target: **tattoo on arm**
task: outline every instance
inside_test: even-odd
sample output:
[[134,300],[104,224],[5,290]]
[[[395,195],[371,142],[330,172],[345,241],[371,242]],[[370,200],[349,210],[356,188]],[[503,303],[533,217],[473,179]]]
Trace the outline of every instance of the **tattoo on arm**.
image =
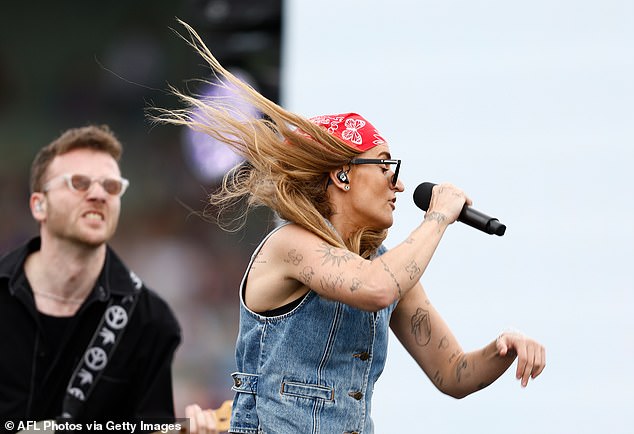
[[350,291],[353,292],[354,292],[360,288],[362,283],[360,279],[354,278],[353,277],[352,283],[350,287]]
[[327,293],[333,293],[342,287],[344,280],[341,275],[328,274],[328,275],[322,277],[320,282],[322,290]]
[[441,213],[436,211],[431,211],[433,212],[427,213],[425,215],[424,220],[435,221],[438,223],[442,223],[446,220],[446,216],[445,215]]
[[322,265],[324,265],[329,262],[333,265],[339,266],[343,263],[345,263],[354,258],[354,256],[351,252],[344,249],[334,247],[326,243],[322,243],[319,251],[322,255],[323,260]]
[[432,379],[433,383],[439,388],[441,388],[443,384],[443,379],[441,375],[440,376],[440,371],[437,370],[434,375]]
[[307,266],[300,272],[300,278],[303,283],[308,286],[309,286],[315,273],[312,268],[313,267]]
[[405,270],[409,273],[410,280],[415,280],[416,278],[422,274],[422,270],[413,260],[406,266]]
[[411,319],[411,332],[414,336],[417,344],[420,346],[426,346],[430,342],[431,338],[431,323],[429,313],[428,311],[421,308],[418,308],[416,312]]
[[392,272],[389,267],[383,260],[380,256],[379,261],[383,264],[384,268],[385,271],[390,275],[396,286],[398,291],[398,294],[399,300],[402,296],[402,290],[398,281],[395,276]]
[[300,264],[303,259],[303,255],[297,253],[296,249],[293,249],[288,252],[288,256],[287,259],[284,259],[284,262],[289,263],[291,263],[296,266]]
[[459,384],[461,380],[463,375],[463,374],[466,370],[468,366],[468,363],[465,355],[462,355],[458,361],[457,360],[456,369],[456,378]]
[[438,349],[447,349],[449,346],[449,341],[447,337],[445,335],[440,341],[438,347]]

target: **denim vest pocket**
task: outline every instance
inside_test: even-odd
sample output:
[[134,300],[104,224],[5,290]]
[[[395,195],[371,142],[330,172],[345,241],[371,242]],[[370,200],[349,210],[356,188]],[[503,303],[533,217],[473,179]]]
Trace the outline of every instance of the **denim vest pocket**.
[[256,410],[256,399],[258,379],[258,375],[235,372],[231,374],[233,379],[233,384],[232,388],[236,393],[234,400],[230,425],[230,433],[252,434],[258,434],[259,420]]
[[283,380],[282,382],[280,391],[281,395],[285,395],[303,398],[313,399],[317,399],[325,401],[334,401],[334,388],[320,385],[300,382],[287,380]]

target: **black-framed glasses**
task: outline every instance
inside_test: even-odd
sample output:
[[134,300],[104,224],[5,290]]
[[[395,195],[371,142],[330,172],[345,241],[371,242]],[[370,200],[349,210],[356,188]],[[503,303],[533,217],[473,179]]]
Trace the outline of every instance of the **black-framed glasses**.
[[61,181],[64,181],[70,190],[77,192],[84,192],[88,191],[94,182],[99,183],[108,194],[121,197],[125,192],[129,184],[129,180],[122,178],[92,178],[88,176],[79,174],[63,174],[48,181],[43,187],[43,192],[47,192],[51,189],[52,185]]
[[390,166],[395,165],[394,173],[391,179],[391,185],[396,186],[400,169],[401,159],[373,159],[359,158],[355,158],[349,162],[350,165],[373,164],[382,164]]

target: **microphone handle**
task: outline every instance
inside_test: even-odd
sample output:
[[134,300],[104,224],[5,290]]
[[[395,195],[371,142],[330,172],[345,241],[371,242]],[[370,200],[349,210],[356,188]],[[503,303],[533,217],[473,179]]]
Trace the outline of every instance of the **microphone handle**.
[[465,224],[489,234],[500,236],[504,235],[506,228],[505,224],[500,223],[498,219],[489,216],[477,210],[465,205],[462,210],[457,220]]

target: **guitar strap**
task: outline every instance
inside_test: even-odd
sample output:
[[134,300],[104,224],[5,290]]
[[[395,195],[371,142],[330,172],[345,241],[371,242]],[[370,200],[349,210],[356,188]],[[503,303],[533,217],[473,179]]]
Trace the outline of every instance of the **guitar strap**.
[[62,414],[58,419],[62,421],[71,421],[79,415],[83,406],[100,378],[113,354],[123,334],[139,298],[139,290],[142,284],[136,275],[130,273],[135,285],[136,290],[133,294],[122,297],[112,297],[91,340],[83,356],[80,360],[68,384],[63,403]]

